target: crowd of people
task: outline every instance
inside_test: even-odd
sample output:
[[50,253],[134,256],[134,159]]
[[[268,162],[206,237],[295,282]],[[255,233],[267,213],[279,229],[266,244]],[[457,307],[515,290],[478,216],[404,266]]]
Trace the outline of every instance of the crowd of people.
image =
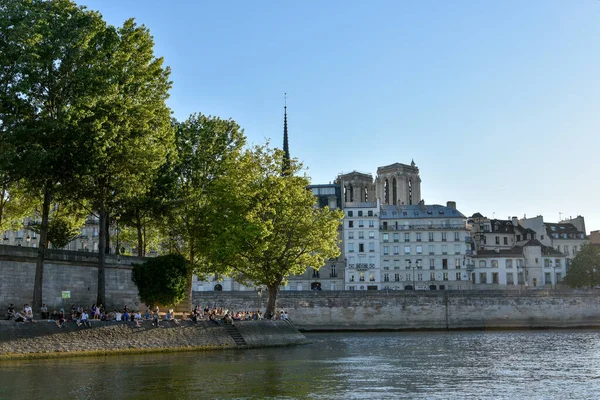
[[[153,326],[160,326],[161,320],[168,321],[178,324],[186,320],[196,323],[202,319],[217,324],[229,323],[233,324],[237,321],[263,320],[264,316],[260,310],[254,311],[239,311],[235,312],[221,307],[213,307],[212,309],[207,306],[203,309],[198,305],[194,306],[190,313],[183,313],[179,321],[176,317],[173,309],[168,309],[164,314],[164,318],[161,318],[161,313],[158,305],[151,311],[148,307],[143,314],[139,310],[131,311],[126,304],[122,309],[115,309],[109,312],[100,304],[94,304],[89,308],[73,305],[67,314],[63,308],[49,312],[46,303],[41,306],[41,317],[45,320],[54,321],[59,328],[63,328],[66,322],[73,322],[78,326],[91,327],[91,320],[133,322],[140,328],[143,321],[152,321]],[[15,320],[15,322],[35,322],[30,304],[24,304],[22,311],[17,311],[12,302],[7,309],[7,320]],[[290,321],[287,311],[282,311],[273,315],[271,319]]]

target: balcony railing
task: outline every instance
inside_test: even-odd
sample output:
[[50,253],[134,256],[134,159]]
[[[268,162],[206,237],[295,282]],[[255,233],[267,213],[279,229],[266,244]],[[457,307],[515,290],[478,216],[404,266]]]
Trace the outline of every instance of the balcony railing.
[[369,264],[363,263],[357,263],[356,265],[356,269],[359,270],[365,270],[369,269]]

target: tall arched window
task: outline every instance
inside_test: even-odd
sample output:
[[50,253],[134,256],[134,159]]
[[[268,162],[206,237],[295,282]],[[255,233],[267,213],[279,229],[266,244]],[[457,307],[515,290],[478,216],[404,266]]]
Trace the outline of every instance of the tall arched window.
[[409,179],[408,184],[408,199],[409,205],[411,205],[413,204],[412,199],[412,180]]
[[384,202],[385,204],[389,204],[389,184],[387,179],[385,179],[384,182]]
[[351,183],[349,186],[349,201],[352,202],[354,201],[353,192],[353,187]]
[[364,189],[364,201],[367,202],[369,201],[368,194],[368,189],[366,186]]
[[397,204],[397,182],[395,177],[392,182],[392,204],[395,205]]

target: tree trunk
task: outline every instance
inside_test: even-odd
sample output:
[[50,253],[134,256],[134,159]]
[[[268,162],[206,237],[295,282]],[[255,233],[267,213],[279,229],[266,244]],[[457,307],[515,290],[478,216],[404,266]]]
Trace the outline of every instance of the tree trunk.
[[[105,227],[106,237],[105,244],[106,242],[105,249],[105,254],[109,254],[111,253],[110,246],[110,224],[108,212],[106,212],[105,221]],[[116,254],[119,254],[117,248]],[[103,243],[102,240],[100,243]],[[100,248],[100,244],[99,245],[99,250]]]
[[143,257],[144,253],[143,249],[144,245],[142,231],[143,228],[140,217],[138,212],[136,215],[137,241],[138,241],[137,247],[137,252],[139,257]]
[[105,245],[107,242],[106,238],[107,234],[106,228],[107,214],[104,203],[102,204],[99,213],[99,243],[98,250],[99,248],[98,261],[98,278],[97,299],[96,304],[100,305],[101,304],[107,307],[105,295],[106,294],[105,285],[105,265],[106,247]]
[[275,315],[275,310],[278,290],[279,288],[279,284],[272,285],[267,285],[268,293],[268,300],[264,316],[265,319],[272,319]]
[[43,303],[42,295],[43,279],[43,268],[45,256],[45,251],[47,247],[47,237],[49,222],[49,212],[51,200],[51,191],[50,184],[48,181],[44,188],[44,196],[42,208],[42,219],[40,233],[40,239],[38,253],[36,261],[36,265],[32,307],[37,310],[40,309]]

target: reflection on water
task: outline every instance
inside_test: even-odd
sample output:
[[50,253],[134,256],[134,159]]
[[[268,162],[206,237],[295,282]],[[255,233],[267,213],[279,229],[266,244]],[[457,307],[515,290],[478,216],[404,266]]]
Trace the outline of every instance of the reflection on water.
[[461,399],[465,398],[498,399],[600,399],[600,331],[519,331],[515,332],[456,332],[308,334],[313,344],[301,347],[144,355],[137,355],[6,362],[0,363],[0,399],[232,399]]

